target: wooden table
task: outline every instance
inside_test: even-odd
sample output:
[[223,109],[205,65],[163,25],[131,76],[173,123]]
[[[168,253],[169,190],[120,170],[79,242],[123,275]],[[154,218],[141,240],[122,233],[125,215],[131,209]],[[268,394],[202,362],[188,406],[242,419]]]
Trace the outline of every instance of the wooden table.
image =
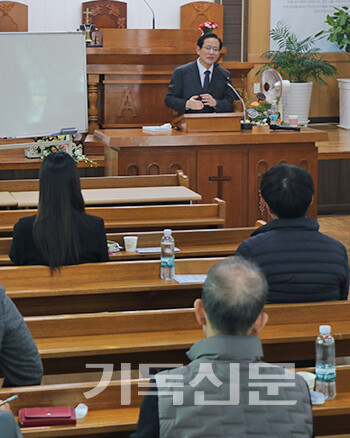
[[[90,189],[83,189],[82,192],[85,204],[91,205],[144,204],[163,203],[161,204],[176,203],[190,203],[201,200],[201,195],[183,186],[165,186],[161,187],[142,187],[120,188]],[[17,208],[33,207],[37,207],[39,198],[39,191],[29,191],[27,192],[11,192],[10,196],[17,204]],[[2,199],[0,195],[0,204]]]
[[94,138],[105,144],[105,175],[153,174],[172,173],[181,168],[190,179],[190,188],[202,194],[202,202],[211,201],[215,196],[225,200],[227,204],[227,227],[253,226],[256,220],[262,218],[267,221],[267,212],[261,213],[259,191],[261,177],[269,168],[281,162],[298,165],[308,170],[312,175],[315,185],[315,198],[310,210],[310,216],[317,217],[317,175],[318,163],[316,141],[328,140],[328,133],[308,128],[302,128],[301,132],[281,131],[254,134],[250,132],[221,132],[188,134],[178,131],[159,134],[143,133],[141,129],[115,129],[95,131]]
[[[29,148],[27,147],[25,148],[7,149],[0,149],[0,170],[14,170],[21,169],[19,170],[28,169],[39,169],[42,163],[42,159],[29,159],[24,155],[24,150]],[[103,157],[99,156],[90,156],[89,158],[94,161],[98,163],[99,166],[103,165]],[[89,163],[82,162],[77,163],[79,168],[86,168],[91,167]]]

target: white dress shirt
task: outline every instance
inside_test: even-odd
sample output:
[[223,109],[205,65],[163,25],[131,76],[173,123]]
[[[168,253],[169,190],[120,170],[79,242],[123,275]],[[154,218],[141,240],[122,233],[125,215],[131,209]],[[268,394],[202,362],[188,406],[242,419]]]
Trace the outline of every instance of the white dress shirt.
[[210,82],[212,77],[213,67],[214,69],[214,65],[213,63],[209,69],[208,69],[201,64],[199,61],[199,57],[197,60],[197,66],[198,66],[201,83],[202,89],[204,86],[205,72],[208,70],[210,71],[209,80],[209,84]]

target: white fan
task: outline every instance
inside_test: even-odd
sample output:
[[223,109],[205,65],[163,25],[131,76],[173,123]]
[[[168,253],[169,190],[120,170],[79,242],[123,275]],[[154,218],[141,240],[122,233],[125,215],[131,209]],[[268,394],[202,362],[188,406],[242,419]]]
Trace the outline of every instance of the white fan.
[[266,100],[270,105],[274,99],[275,101],[278,97],[281,103],[282,94],[282,90],[290,88],[290,80],[283,80],[280,74],[274,69],[268,69],[263,72],[261,76],[260,93],[264,95]]

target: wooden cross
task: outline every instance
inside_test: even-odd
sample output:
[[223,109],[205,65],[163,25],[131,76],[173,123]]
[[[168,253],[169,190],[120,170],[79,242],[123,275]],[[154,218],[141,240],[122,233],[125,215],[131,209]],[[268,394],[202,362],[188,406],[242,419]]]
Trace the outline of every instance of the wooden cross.
[[223,199],[223,182],[226,181],[231,181],[233,177],[229,176],[224,176],[223,173],[223,166],[221,165],[220,164],[217,168],[218,174],[217,172],[217,176],[209,176],[208,179],[209,181],[214,182],[216,181],[217,183],[217,197],[221,199]]
[[87,15],[86,16],[86,24],[90,24],[89,21],[90,14],[91,16],[92,14],[92,13],[89,9],[88,7],[83,14]]

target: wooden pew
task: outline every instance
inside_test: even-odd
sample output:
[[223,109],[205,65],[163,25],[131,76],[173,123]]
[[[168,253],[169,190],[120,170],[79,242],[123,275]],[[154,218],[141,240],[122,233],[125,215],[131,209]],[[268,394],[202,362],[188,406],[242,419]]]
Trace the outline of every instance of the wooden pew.
[[[180,284],[174,281],[167,282],[160,279],[160,261],[138,261],[112,262],[66,266],[61,268],[60,272],[51,276],[49,268],[44,266],[0,266],[0,274],[1,284],[5,285],[8,296],[14,300],[22,315],[39,315],[126,310],[153,309],[160,309],[182,307],[191,307],[195,298],[201,295],[202,283]],[[177,274],[206,274],[210,268],[223,258],[176,259],[175,268]]]
[[[70,406],[76,407],[80,403],[86,404],[89,408],[87,416],[83,419],[78,419],[76,425],[46,427],[36,428],[22,428],[23,437],[38,438],[43,438],[67,436],[106,438],[112,434],[118,438],[129,437],[130,433],[136,429],[140,405],[143,398],[142,392],[147,391],[147,380],[134,380],[112,381],[103,392],[94,397],[88,399],[83,395],[94,388],[99,382],[71,384],[52,385],[6,389],[0,389],[0,398],[5,399],[18,393],[18,399],[11,402],[12,412],[17,413],[19,409],[25,407]],[[313,406],[314,425],[315,435],[320,436],[331,435],[332,437],[350,432],[350,366],[337,367],[337,397],[333,400],[327,401],[323,406]],[[123,393],[123,401],[126,394],[130,394],[130,404],[124,406],[121,402]]]
[[[86,371],[85,363],[114,363],[131,362],[134,368],[141,363],[187,363],[185,353],[203,334],[195,319],[193,309],[177,309],[171,310],[128,312],[113,312],[109,313],[27,317],[26,322],[35,340],[44,363],[45,373],[52,374]],[[350,302],[346,301],[338,302],[286,305],[266,305],[266,311],[270,317],[270,321],[261,334],[264,351],[264,360],[271,362],[293,361],[300,359],[312,359],[316,356],[314,344],[320,324],[326,323],[332,325],[332,333],[335,339],[337,356],[348,355],[350,346]],[[74,357],[74,361],[66,359]]]
[[[96,177],[84,177],[80,178],[81,188],[84,189],[112,188],[143,187],[177,186],[183,186],[189,188],[189,180],[182,170],[178,170],[176,174],[154,175],[122,176]],[[0,192],[11,192],[34,191],[39,191],[39,179],[21,179],[19,180],[0,180]]]
[[[181,250],[176,253],[176,258],[195,257],[213,257],[230,255],[234,255],[236,250],[241,242],[249,238],[255,227],[247,227],[243,228],[207,229],[193,230],[174,230],[172,234],[175,240],[176,247]],[[163,232],[159,231],[151,232],[138,232],[127,233],[108,233],[106,239],[117,242],[124,247],[123,237],[126,235],[134,235],[138,236],[138,248],[155,247],[159,247]],[[112,261],[159,259],[159,253],[143,254],[121,251],[109,257]],[[13,265],[8,255],[12,241],[12,237],[4,237],[0,239],[0,265],[6,266]]]
[[[166,228],[183,229],[215,227],[221,228],[225,226],[226,211],[225,208],[225,201],[215,198],[212,204],[175,205],[140,206],[120,207],[92,207],[86,208],[86,212],[103,218],[105,222],[105,227],[108,232],[147,230],[162,230]],[[11,236],[13,231],[13,227],[21,217],[35,215],[37,212],[36,208],[31,210],[20,210],[0,211],[0,236]]]
[[22,428],[21,431],[24,437],[33,438],[71,437],[76,436],[87,438],[110,437],[125,438],[129,437],[131,432],[135,430],[140,406],[144,395],[138,395],[138,391],[144,391],[148,388],[138,388],[139,381],[135,380],[130,382],[131,394],[131,405],[122,406],[121,402],[121,393],[128,390],[129,382],[112,381],[105,390],[97,396],[87,399],[83,394],[93,389],[98,382],[87,383],[52,385],[47,385],[32,387],[25,387],[9,389],[0,389],[0,398],[5,399],[11,395],[18,394],[18,399],[11,403],[12,410],[16,415],[21,407],[69,406],[75,407],[80,403],[86,404],[89,409],[87,416],[83,419],[78,419],[76,425],[28,428]]

